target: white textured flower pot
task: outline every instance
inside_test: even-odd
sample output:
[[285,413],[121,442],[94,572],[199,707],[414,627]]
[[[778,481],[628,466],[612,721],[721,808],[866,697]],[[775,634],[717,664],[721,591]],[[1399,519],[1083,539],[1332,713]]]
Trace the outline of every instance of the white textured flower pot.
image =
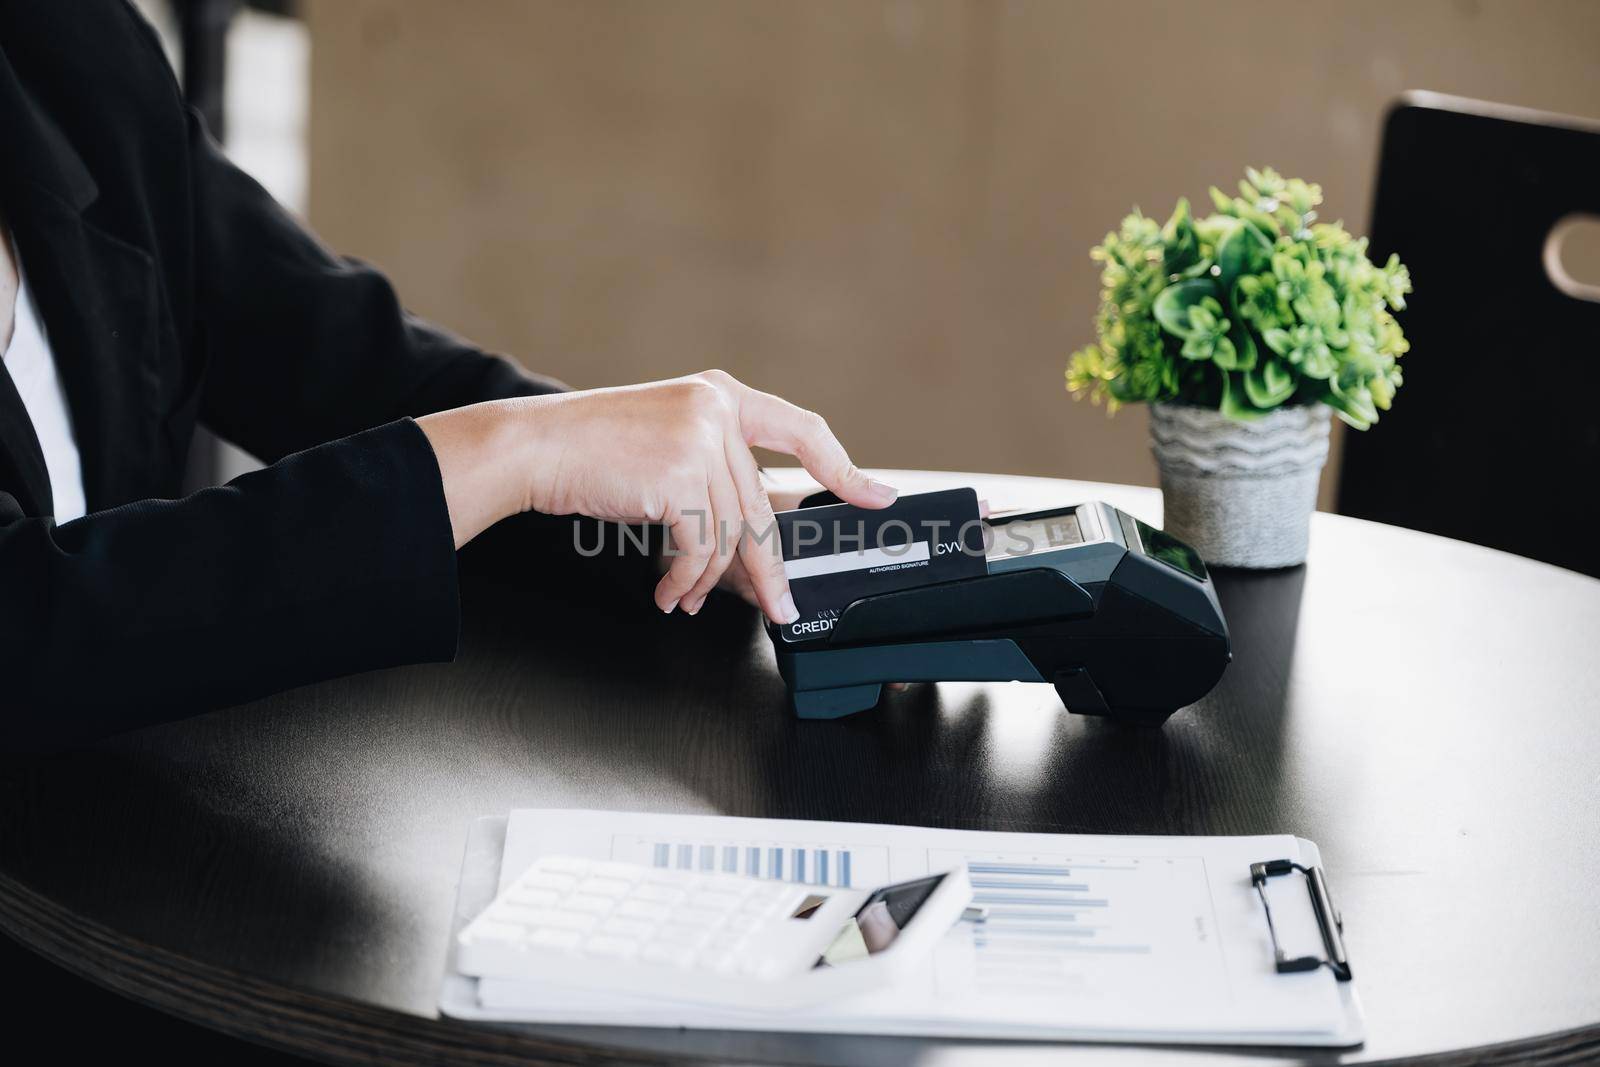
[[1151,407],[1151,436],[1164,496],[1164,529],[1196,549],[1209,565],[1265,569],[1298,565],[1306,559],[1310,519],[1329,445],[1330,409],[1322,404],[1281,408],[1249,422],[1229,420],[1216,410],[1171,404],[1156,404]]

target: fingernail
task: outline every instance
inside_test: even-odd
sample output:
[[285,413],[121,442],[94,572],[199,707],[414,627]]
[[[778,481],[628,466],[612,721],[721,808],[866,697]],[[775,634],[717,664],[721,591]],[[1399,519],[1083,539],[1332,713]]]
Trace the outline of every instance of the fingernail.
[[899,492],[896,488],[876,479],[868,478],[868,485],[871,491],[880,496],[885,497],[891,501],[897,498]]
[[674,600],[668,605],[662,609],[664,614],[671,614],[678,606],[679,602],[678,600]]
[[783,624],[792,623],[800,617],[791,593],[785,592],[780,602],[778,623]]
[[702,596],[691,603],[684,605],[684,610],[688,615],[693,616],[697,614],[703,605],[706,597]]

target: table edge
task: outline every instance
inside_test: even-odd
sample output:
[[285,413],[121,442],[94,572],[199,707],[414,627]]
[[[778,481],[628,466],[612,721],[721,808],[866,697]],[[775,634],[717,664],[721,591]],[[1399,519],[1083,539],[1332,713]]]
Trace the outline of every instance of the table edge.
[[[0,872],[0,933],[52,964],[136,1003],[234,1038],[331,1063],[504,1065],[508,1062],[560,1065],[605,1064],[677,1065],[728,1062],[718,1058],[563,1040],[525,1030],[409,1013],[339,995],[300,989],[209,963],[122,934],[53,901],[9,875]],[[1574,1061],[1587,1055],[1600,1059],[1600,1023],[1589,1026],[1457,1050],[1366,1062],[1440,1065]],[[1115,1048],[1233,1054],[1264,1060],[1280,1055],[1302,1062],[1337,1063],[1346,1061],[1337,1051],[1295,1048],[1118,1044]],[[1043,1042],[1057,1049],[1100,1047],[1085,1042]]]

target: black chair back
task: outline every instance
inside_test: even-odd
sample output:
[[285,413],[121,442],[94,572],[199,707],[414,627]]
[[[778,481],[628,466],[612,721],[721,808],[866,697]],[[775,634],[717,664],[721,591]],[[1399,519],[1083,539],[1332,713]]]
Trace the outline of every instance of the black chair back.
[[1475,542],[1600,576],[1596,496],[1600,491],[1600,289],[1576,283],[1554,265],[1562,230],[1585,215],[1600,223],[1600,123],[1428,94],[1411,94],[1397,104],[1386,121],[1371,230],[1371,258],[1378,263],[1397,251],[1410,269],[1416,290],[1399,318],[1412,347],[1402,359],[1404,382],[1393,407],[1371,431],[1346,433],[1337,505],[1345,513]]

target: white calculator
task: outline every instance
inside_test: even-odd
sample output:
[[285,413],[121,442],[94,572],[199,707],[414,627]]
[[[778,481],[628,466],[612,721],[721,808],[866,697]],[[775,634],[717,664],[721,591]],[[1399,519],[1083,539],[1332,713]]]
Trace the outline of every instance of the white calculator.
[[806,1005],[886,985],[919,966],[970,905],[972,892],[965,867],[921,879],[871,890],[788,883],[730,874],[669,869],[554,855],[542,857],[461,931],[456,949],[458,971],[470,976],[510,979],[760,1010]]

